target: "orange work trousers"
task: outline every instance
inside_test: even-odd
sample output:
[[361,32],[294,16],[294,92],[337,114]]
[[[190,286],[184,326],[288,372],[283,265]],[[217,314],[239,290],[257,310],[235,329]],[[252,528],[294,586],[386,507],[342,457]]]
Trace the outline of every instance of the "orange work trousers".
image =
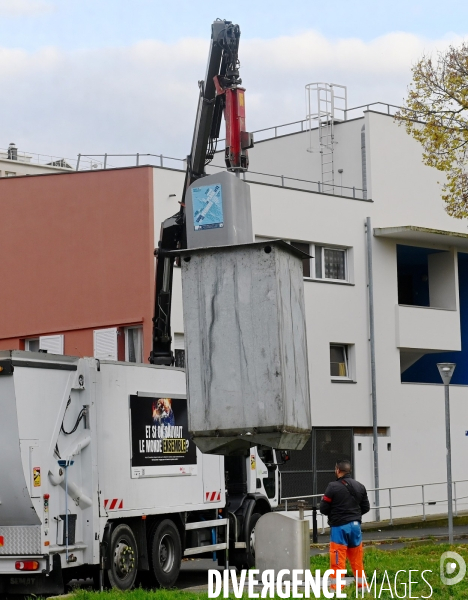
[[356,547],[350,547],[332,541],[330,544],[330,569],[334,571],[330,578],[331,587],[336,589],[336,571],[341,570],[346,570],[346,560],[348,559],[356,580],[357,587],[362,587],[363,583],[364,566],[363,563],[363,549],[362,542]]

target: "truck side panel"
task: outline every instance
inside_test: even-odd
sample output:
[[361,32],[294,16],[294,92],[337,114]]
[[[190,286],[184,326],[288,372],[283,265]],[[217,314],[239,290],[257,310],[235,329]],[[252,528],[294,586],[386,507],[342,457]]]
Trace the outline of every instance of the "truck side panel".
[[[196,449],[196,465],[183,463],[174,471],[165,466],[164,457],[171,463],[170,448],[157,467],[146,470],[142,468],[140,477],[132,477],[132,458],[130,404],[130,396],[141,394],[143,398],[186,398],[185,373],[181,370],[142,365],[112,363],[103,361],[100,370],[97,389],[98,403],[98,457],[101,516],[116,518],[120,517],[193,511],[224,506],[225,500],[223,457],[206,458]],[[206,492],[210,492],[208,506],[206,502]],[[148,427],[153,423],[149,414]],[[178,427],[177,418],[174,423]]]

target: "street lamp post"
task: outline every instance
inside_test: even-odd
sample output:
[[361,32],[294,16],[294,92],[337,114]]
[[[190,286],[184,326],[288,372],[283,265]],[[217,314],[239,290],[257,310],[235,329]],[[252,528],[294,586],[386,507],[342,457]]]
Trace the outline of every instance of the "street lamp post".
[[448,528],[449,544],[453,544],[453,516],[452,493],[451,451],[450,417],[449,390],[449,386],[456,364],[454,363],[438,363],[437,366],[444,385],[445,399],[445,415],[446,437],[446,451],[447,473],[447,485],[448,507]]

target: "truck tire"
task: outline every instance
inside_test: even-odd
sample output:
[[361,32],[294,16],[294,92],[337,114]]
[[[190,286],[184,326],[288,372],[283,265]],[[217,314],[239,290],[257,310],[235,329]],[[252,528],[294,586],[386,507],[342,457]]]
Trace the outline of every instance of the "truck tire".
[[124,591],[129,590],[133,587],[137,575],[138,555],[137,543],[131,528],[125,524],[120,524],[111,532],[109,547],[109,561],[110,565],[107,571],[107,576],[111,587]]
[[177,528],[173,521],[169,519],[165,519],[154,526],[150,535],[149,542],[149,555],[150,571],[159,587],[168,588],[172,587],[175,583],[179,574],[181,563],[182,554],[181,543],[179,533]]
[[254,513],[251,517],[248,530],[249,534],[246,543],[246,558],[247,568],[251,568],[255,566],[255,549],[254,545],[255,541],[255,527],[257,522],[262,515],[259,513]]
[[249,569],[255,566],[255,550],[254,546],[255,538],[255,527],[257,522],[262,515],[259,513],[253,513],[250,518],[247,530],[247,534],[245,539],[246,543],[246,548],[241,550],[233,550],[230,554],[230,564],[231,564],[239,569]]

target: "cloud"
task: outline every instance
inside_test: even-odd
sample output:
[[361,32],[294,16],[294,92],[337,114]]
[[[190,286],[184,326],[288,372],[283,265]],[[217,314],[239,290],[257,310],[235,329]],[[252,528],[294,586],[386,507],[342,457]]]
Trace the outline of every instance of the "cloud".
[[[204,77],[209,41],[185,38],[172,45],[151,39],[131,46],[66,52],[52,47],[31,53],[18,49],[0,48],[0,98],[3,118],[0,149],[13,140],[21,149],[75,158],[78,153],[151,153],[182,157],[188,153],[192,135],[198,94],[197,81]],[[461,39],[454,37],[438,40],[428,40],[414,35],[396,32],[366,42],[356,38],[330,40],[312,30],[300,34],[267,40],[243,38],[240,49],[241,73],[247,92],[247,126],[252,130],[305,118],[304,85],[316,81],[326,81],[348,85],[348,105],[353,106],[379,101],[400,105],[411,77],[411,66],[423,53],[445,48],[449,43],[458,43]]]
[[51,12],[55,9],[53,4],[44,0],[0,0],[0,16],[33,16]]

